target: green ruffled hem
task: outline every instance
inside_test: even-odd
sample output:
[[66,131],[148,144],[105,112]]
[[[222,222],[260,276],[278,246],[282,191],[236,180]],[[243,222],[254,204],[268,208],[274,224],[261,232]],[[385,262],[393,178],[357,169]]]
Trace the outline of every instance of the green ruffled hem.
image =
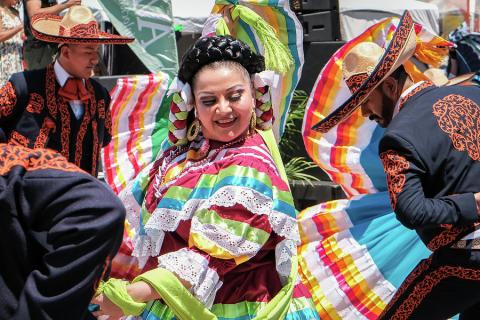
[[[144,281],[150,284],[159,294],[165,304],[170,310],[162,309],[160,303],[157,307],[154,302],[147,305],[146,311],[151,308],[161,308],[155,311],[166,316],[171,312],[177,319],[186,320],[204,320],[217,319],[216,315],[209,310],[185,288],[176,276],[171,272],[162,268],[157,268],[141,275],[134,279],[134,282],[139,281]],[[292,258],[292,266],[291,273],[286,284],[271,301],[268,302],[258,313],[254,319],[256,320],[271,319],[283,319],[288,312],[292,298],[294,284],[297,274],[297,257]]]

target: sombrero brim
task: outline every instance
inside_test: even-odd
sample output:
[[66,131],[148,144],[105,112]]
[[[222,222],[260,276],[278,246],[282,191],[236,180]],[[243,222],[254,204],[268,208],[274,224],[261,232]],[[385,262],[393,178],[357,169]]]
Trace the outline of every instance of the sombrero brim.
[[63,36],[59,35],[61,16],[49,15],[37,15],[32,18],[31,25],[32,34],[38,39],[43,41],[56,43],[79,44],[126,44],[134,41],[134,38],[116,35],[104,32],[100,32],[93,37],[90,36],[78,37]]
[[349,99],[334,111],[311,128],[314,130],[323,133],[327,132],[351,115],[368,97],[377,86],[397,69],[402,64],[413,55],[416,45],[416,36],[413,19],[408,11],[405,11],[385,52],[376,67],[367,79]]
[[471,72],[471,73],[464,74],[453,78],[448,80],[448,82],[444,85],[448,86],[461,84],[462,83],[473,79],[473,78],[476,74],[475,72]]

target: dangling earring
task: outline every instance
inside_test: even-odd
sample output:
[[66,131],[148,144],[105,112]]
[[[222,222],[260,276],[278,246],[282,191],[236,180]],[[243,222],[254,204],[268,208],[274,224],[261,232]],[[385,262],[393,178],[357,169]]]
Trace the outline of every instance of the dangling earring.
[[198,135],[200,131],[201,127],[201,125],[198,119],[196,118],[195,118],[189,127],[187,131],[187,137],[188,141],[193,141]]
[[250,133],[254,133],[255,131],[257,122],[255,110],[253,108],[252,112],[252,116],[250,120]]

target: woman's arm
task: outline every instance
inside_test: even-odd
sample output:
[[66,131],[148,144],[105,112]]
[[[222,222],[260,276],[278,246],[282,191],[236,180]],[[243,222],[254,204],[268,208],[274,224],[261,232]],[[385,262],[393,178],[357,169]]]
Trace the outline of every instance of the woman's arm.
[[[151,285],[144,281],[135,281],[137,282],[126,284],[126,292],[135,302],[140,303],[152,301],[161,299],[160,295]],[[110,300],[106,295],[102,293],[95,297],[92,301],[93,304],[97,304],[100,306],[99,310],[93,313],[96,317],[104,315],[108,315],[114,318],[118,318],[124,316],[126,316],[120,307]],[[184,286],[188,289],[192,286],[187,282],[178,277],[177,277]]]
[[41,8],[41,0],[27,0],[26,3],[25,3],[28,15],[31,18],[33,15],[38,14],[58,14],[62,11],[69,8],[74,5],[81,5],[81,0],[70,0],[48,7]]
[[10,39],[16,35],[19,32],[23,31],[23,25],[17,25],[16,27],[9,29],[2,30],[4,28],[0,29],[0,42],[3,42]]
[[127,293],[131,296],[134,301],[139,302],[146,302],[161,299],[161,298],[158,292],[147,283],[143,281],[137,281],[139,282],[132,283],[128,285],[127,286]]

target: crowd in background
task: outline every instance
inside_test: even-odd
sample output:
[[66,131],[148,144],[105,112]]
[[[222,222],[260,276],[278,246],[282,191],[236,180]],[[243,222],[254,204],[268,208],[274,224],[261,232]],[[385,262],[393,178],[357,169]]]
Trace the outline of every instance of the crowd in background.
[[24,35],[23,31],[24,29],[23,24],[20,18],[19,12],[16,7],[18,0],[1,0],[0,3],[0,78],[0,86],[5,84],[8,79],[12,74],[23,70],[22,59],[22,51]]

